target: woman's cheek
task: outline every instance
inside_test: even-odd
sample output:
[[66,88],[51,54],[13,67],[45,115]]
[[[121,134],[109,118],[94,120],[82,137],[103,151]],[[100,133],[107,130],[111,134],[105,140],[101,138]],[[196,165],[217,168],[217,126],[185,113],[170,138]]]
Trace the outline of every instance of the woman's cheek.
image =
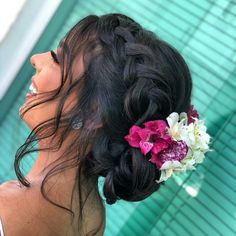
[[60,87],[61,81],[59,77],[57,76],[52,76],[51,80],[52,78],[52,80],[50,84],[50,89],[53,90],[54,90]]
[[39,92],[48,92],[56,89],[59,88],[60,84],[61,84],[60,75],[53,73],[47,73],[45,70],[45,73],[41,74],[41,75],[38,82],[38,88]]

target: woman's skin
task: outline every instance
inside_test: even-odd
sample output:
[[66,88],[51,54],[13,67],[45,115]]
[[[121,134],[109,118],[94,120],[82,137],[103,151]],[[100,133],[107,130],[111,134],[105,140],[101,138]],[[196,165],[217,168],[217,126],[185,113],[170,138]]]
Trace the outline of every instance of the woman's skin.
[[[73,133],[64,141],[60,149],[56,151],[39,151],[38,155],[32,168],[25,177],[31,184],[30,188],[17,185],[18,181],[10,181],[0,185],[0,214],[6,236],[25,235],[59,235],[78,235],[77,231],[79,206],[78,191],[76,187],[72,209],[75,213],[75,219],[73,223],[73,227],[70,226],[70,215],[66,211],[55,206],[42,197],[40,190],[41,183],[49,169],[42,170],[58,158],[73,140]],[[39,93],[50,91],[58,88],[61,82],[61,76],[60,65],[55,62],[50,52],[39,54],[32,55],[30,62],[35,69],[35,74],[32,78],[34,85]],[[70,203],[72,191],[75,182],[77,166],[76,168],[67,169],[59,174],[49,177],[48,181],[45,185],[45,191],[50,199],[59,204],[70,208]],[[89,187],[93,187],[94,190],[89,199],[86,210],[84,214],[86,220],[85,227],[89,230],[95,229],[100,222],[103,213],[105,209],[98,200],[97,182],[96,180],[81,188],[85,190]],[[39,105],[27,111],[22,118],[31,130],[38,124],[54,116],[58,100],[54,100]],[[40,99],[40,94],[35,97],[31,97],[19,110],[20,116],[23,111],[30,103],[34,103],[36,99]],[[48,144],[53,144],[54,139],[50,138],[38,141],[39,148],[48,146]],[[71,94],[66,102],[65,109],[69,108],[75,98],[76,94]],[[81,71],[83,68],[83,64],[79,59],[75,68]]]

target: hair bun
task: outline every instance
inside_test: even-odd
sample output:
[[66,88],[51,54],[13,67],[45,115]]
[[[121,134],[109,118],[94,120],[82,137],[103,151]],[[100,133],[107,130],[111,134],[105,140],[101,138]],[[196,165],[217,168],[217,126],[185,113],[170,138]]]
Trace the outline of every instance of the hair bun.
[[139,201],[144,199],[150,195],[160,187],[154,180],[160,177],[160,171],[157,170],[154,165],[147,160],[141,153],[139,150],[129,147],[127,147],[125,152],[121,154],[119,161],[113,168],[108,171],[104,181],[103,192],[105,197],[108,204],[112,204],[116,202],[116,200],[121,199],[129,201]]

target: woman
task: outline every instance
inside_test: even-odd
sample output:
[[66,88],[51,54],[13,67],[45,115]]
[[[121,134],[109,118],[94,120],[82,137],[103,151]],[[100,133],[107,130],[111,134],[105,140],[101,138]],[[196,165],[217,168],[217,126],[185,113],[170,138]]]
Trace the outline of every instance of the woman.
[[[31,63],[36,72],[32,79],[32,84],[26,98],[26,103],[20,108],[20,116],[32,131],[26,141],[17,151],[14,165],[18,181],[12,181],[2,184],[0,188],[0,208],[3,230],[7,236],[36,235],[103,235],[105,228],[105,209],[103,201],[98,192],[98,176],[104,176],[103,192],[107,204],[113,204],[119,199],[130,201],[141,201],[157,190],[163,182],[157,181],[161,179],[160,160],[154,160],[157,149],[163,151],[170,144],[171,138],[164,133],[159,135],[159,143],[150,140],[142,142],[142,134],[151,129],[149,121],[165,120],[171,112],[182,112],[189,113],[192,85],[191,75],[185,62],[179,53],[166,42],[159,39],[151,32],[144,29],[132,19],[124,15],[118,14],[109,14],[98,17],[94,15],[87,16],[76,24],[61,41],[57,50],[31,56]],[[28,153],[34,151],[38,151],[38,156],[30,172],[24,177],[19,168],[21,159]],[[181,151],[185,153],[178,160],[179,162],[188,151],[185,143],[181,143]],[[140,134],[136,138],[131,135],[137,135],[134,129],[140,129]],[[159,122],[160,128],[156,130],[161,132],[161,127],[165,127],[164,123]],[[32,148],[36,140],[39,148]],[[135,143],[139,137],[140,149]],[[157,137],[154,129],[152,137]]]

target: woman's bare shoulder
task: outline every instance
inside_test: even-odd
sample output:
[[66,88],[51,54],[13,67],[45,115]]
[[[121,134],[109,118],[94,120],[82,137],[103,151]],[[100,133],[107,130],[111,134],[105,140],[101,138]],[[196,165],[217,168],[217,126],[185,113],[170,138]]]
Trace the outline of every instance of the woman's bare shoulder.
[[[14,201],[17,205],[20,198],[20,197],[22,193],[24,190],[18,185],[18,181],[8,181],[0,185],[0,209],[1,213],[7,209],[8,209],[8,206],[14,202],[11,201]],[[22,204],[19,205],[19,206],[20,207]]]
[[37,201],[37,197],[36,192],[33,188],[28,188],[24,186],[20,185],[19,181],[13,180],[6,182],[2,184],[0,184],[0,203],[1,211],[8,210],[9,210],[8,206],[13,206],[15,205],[20,209],[27,211],[29,204],[30,203],[36,201]]
[[[22,189],[17,181],[11,181],[0,185],[0,214],[2,221],[4,231],[7,236],[24,235],[51,235],[49,236],[58,235],[75,235],[74,231],[77,227],[78,222],[74,221],[73,228],[71,228],[70,219],[63,209],[60,209],[44,199],[40,191],[40,186],[34,186],[33,184],[31,188],[22,187]],[[95,229],[102,223],[100,230],[97,235],[103,235],[105,228],[105,209],[103,205],[98,202],[94,206],[89,201],[84,212],[85,222],[85,229],[88,231]]]
[[29,223],[30,218],[26,211],[25,204],[26,203],[22,197],[22,191],[24,191],[17,188],[21,188],[16,185],[16,182],[10,181],[9,181],[0,185],[0,213],[2,221],[3,229],[6,235],[25,235],[24,233],[25,229]]
[[54,227],[50,220],[46,218],[47,213],[44,204],[40,200],[40,196],[38,192],[34,189],[19,186],[17,181],[10,181],[0,185],[0,215],[2,220],[3,230],[7,236],[24,235],[60,235],[54,231]]

